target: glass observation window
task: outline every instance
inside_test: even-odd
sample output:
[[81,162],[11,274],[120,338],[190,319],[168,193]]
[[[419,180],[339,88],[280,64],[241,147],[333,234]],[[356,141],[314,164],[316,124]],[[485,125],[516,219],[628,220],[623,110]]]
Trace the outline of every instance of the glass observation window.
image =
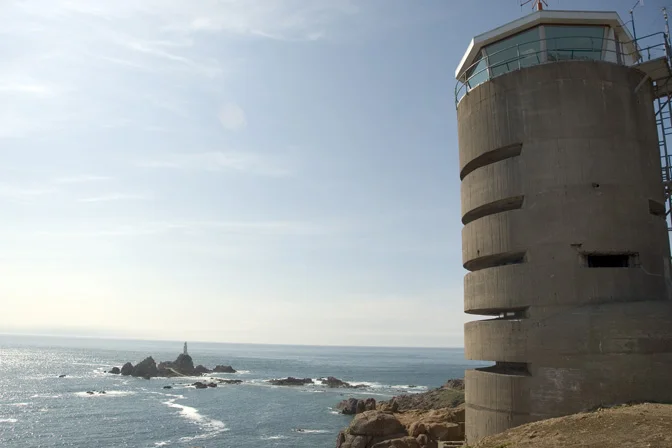
[[602,53],[605,41],[605,26],[566,26],[546,25],[545,28],[547,52],[549,61],[556,61],[582,59],[587,60],[602,60]]
[[539,27],[536,27],[487,46],[485,49],[492,78],[509,72],[541,63],[541,44]]
[[489,73],[487,61],[485,58],[481,57],[479,61],[468,70],[466,78],[468,81],[469,88],[473,88],[482,83],[489,80]]

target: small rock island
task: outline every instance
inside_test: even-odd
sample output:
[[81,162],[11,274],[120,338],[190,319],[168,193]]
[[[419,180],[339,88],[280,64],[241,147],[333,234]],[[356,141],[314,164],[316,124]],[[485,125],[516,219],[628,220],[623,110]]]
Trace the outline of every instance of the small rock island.
[[195,365],[192,358],[187,351],[187,344],[185,341],[183,353],[179,355],[174,361],[164,361],[157,364],[153,357],[149,356],[134,366],[131,362],[127,362],[121,368],[115,367],[106,372],[112,374],[119,374],[125,376],[130,376],[148,379],[155,377],[172,377],[195,376],[200,376],[211,373],[236,373],[236,371],[231,365],[218,365],[212,370],[202,365]]

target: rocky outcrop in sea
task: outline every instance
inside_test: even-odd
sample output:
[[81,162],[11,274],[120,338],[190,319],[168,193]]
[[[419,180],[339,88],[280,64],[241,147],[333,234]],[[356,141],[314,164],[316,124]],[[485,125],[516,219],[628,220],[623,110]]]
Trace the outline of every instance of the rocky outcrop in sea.
[[114,374],[120,374],[126,376],[131,376],[149,379],[155,377],[201,376],[207,374],[215,372],[230,373],[236,373],[236,370],[227,365],[217,365],[213,371],[202,365],[194,366],[193,360],[191,356],[187,354],[181,354],[173,361],[164,361],[157,364],[151,356],[146,358],[135,366],[129,362],[125,363],[121,368],[115,367],[111,368],[107,373]]
[[450,380],[441,387],[420,394],[402,395],[377,404],[373,398],[364,399],[350,398],[339,403],[337,407],[343,414],[356,415],[350,425],[338,435],[336,448],[436,448],[439,442],[450,441],[460,441],[464,439],[464,384],[462,380]]

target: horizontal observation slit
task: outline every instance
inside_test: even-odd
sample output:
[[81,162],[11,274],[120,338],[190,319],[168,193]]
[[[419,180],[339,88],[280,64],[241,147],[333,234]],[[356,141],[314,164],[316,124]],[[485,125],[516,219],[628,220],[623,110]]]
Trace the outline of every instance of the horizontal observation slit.
[[498,374],[509,375],[526,376],[530,376],[529,363],[511,362],[501,362],[497,361],[495,365],[476,369],[478,371]]
[[583,266],[590,268],[626,268],[639,267],[640,265],[638,253],[583,253],[582,258]]
[[484,256],[469,261],[464,264],[464,268],[472,272],[488,268],[508,265],[525,263],[526,252],[510,252]]
[[465,225],[471,222],[486,216],[513,210],[521,209],[524,201],[524,196],[511,197],[499,200],[486,204],[480,206],[466,213],[462,218],[462,223]]
[[520,155],[522,151],[522,143],[517,143],[515,144],[509,145],[499,148],[493,150],[480,155],[469,162],[465,165],[460,174],[460,179],[463,180],[470,173],[479,168],[507,159],[515,157]]
[[529,307],[503,308],[499,307],[497,308],[493,308],[473,310],[465,310],[466,313],[485,316],[492,316],[495,318],[487,321],[506,320],[514,320],[527,319],[529,316],[528,311]]

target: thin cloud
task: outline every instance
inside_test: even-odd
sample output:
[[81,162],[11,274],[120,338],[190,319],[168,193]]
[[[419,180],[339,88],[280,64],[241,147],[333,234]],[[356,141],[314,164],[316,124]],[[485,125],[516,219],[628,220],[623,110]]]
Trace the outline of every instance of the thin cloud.
[[151,200],[151,195],[135,194],[113,193],[111,194],[91,197],[81,198],[77,200],[78,202],[89,203],[105,202],[120,201],[136,201]]
[[118,226],[114,228],[60,232],[39,231],[34,234],[41,236],[77,237],[129,237],[159,235],[176,233],[186,235],[192,235],[196,233],[239,235],[252,235],[273,237],[288,236],[325,236],[333,233],[335,229],[330,227],[307,221],[160,221]]
[[247,122],[245,113],[241,107],[235,103],[230,102],[222,106],[218,114],[218,118],[222,126],[227,130],[236,131],[240,130],[246,127]]
[[56,192],[57,190],[53,188],[31,187],[23,187],[15,185],[6,185],[0,185],[0,198],[11,200],[22,201],[33,200],[39,197],[50,195]]
[[75,175],[77,176],[59,177],[54,179],[53,182],[57,184],[75,184],[96,182],[107,181],[113,180],[114,178],[109,176],[91,175]]
[[176,154],[168,155],[161,159],[140,161],[137,165],[141,167],[159,169],[172,169],[192,171],[200,171],[223,172],[227,171],[238,172],[275,177],[283,177],[291,174],[291,169],[271,157],[258,154],[236,151],[226,152],[207,152],[192,154]]

